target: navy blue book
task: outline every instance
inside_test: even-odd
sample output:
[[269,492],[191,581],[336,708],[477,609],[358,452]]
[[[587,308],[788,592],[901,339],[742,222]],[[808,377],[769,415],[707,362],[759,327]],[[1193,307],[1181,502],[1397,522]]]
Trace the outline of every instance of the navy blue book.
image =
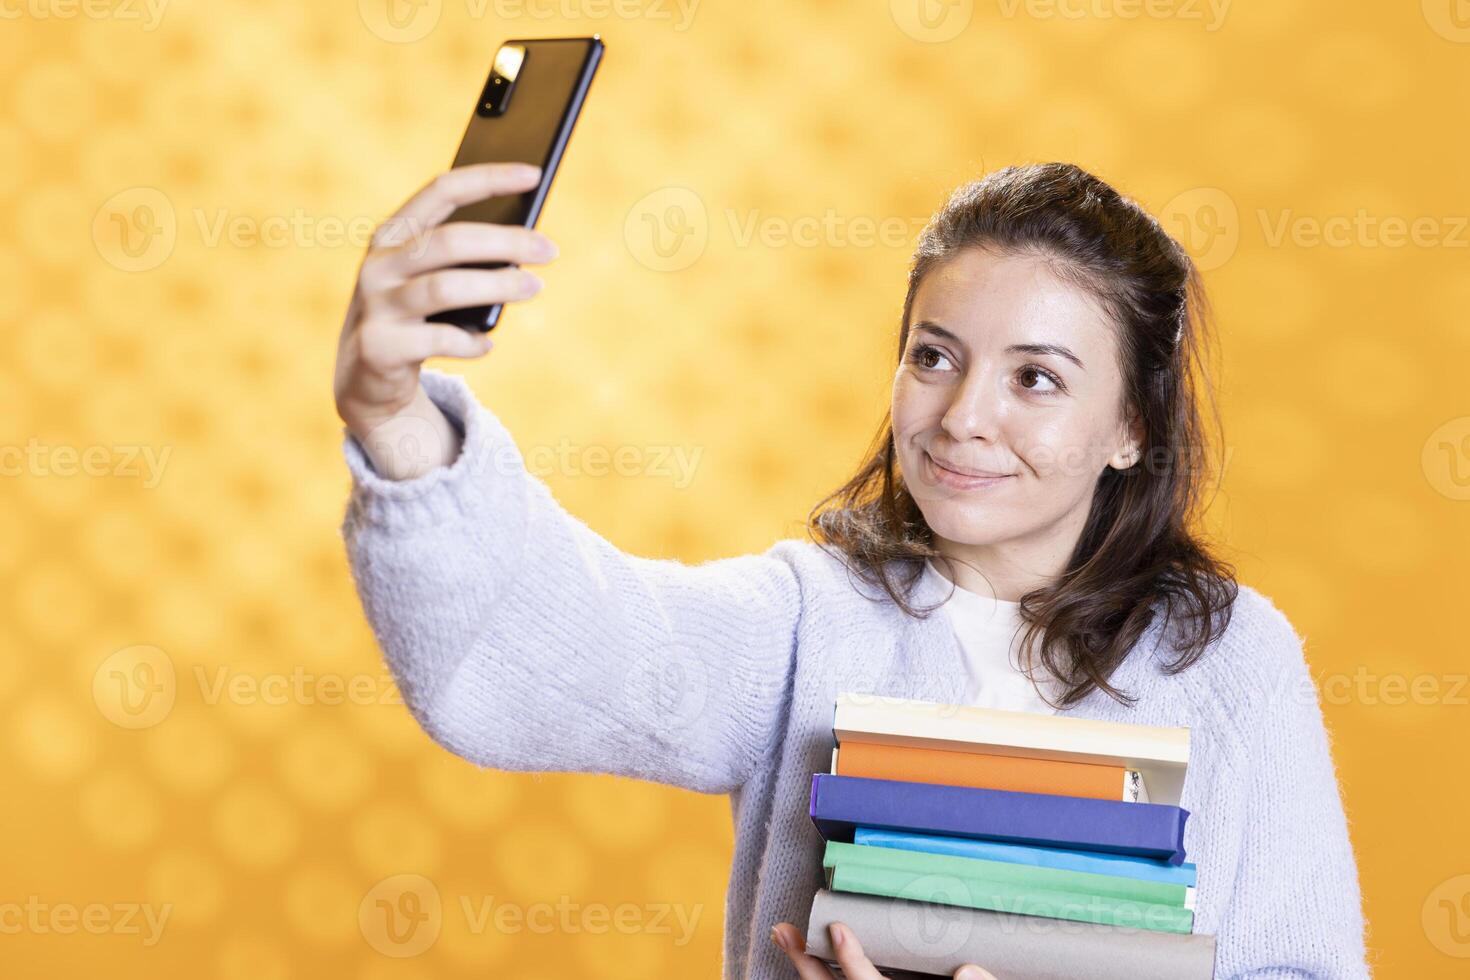
[[813,773],[809,815],[824,839],[852,843],[857,826],[924,834],[941,834],[1038,846],[1067,848],[1154,858],[1176,866],[1184,861],[1183,833],[1188,811],[1176,806]]

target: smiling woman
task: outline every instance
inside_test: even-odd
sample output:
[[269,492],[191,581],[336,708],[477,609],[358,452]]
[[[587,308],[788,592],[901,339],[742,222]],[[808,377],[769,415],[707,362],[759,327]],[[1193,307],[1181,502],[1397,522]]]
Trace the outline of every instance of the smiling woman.
[[[552,254],[531,234],[435,235],[443,248],[421,261],[385,247],[366,258],[340,346],[337,388],[353,491],[342,528],[360,598],[408,709],[436,742],[479,765],[511,770],[611,773],[730,796],[736,837],[725,911],[724,977],[831,976],[803,942],[815,890],[822,887],[823,841],[810,816],[812,778],[832,760],[834,697],[844,690],[1192,729],[1184,847],[1198,864],[1193,930],[1217,937],[1216,977],[1366,977],[1357,872],[1320,712],[1297,634],[1281,612],[1210,556],[1191,530],[1205,479],[1192,454],[1205,444],[1198,406],[1209,385],[1194,383],[1204,319],[1198,276],[1185,252],[1139,207],[1076,166],[1045,164],[1001,170],[958,190],[925,229],[908,283],[890,415],[858,476],[812,511],[810,539],[783,539],[764,552],[693,564],[626,554],[565,509],[526,465],[511,434],[458,377],[419,368],[430,354],[482,357],[484,340],[427,329],[421,316],[456,297],[424,282],[461,247],[548,261]],[[411,213],[449,214],[448,202],[515,188],[522,176],[493,170],[449,174],[404,207]],[[844,922],[828,930],[846,977],[881,977]],[[1017,675],[1007,643],[1023,623],[1049,678]],[[473,286],[503,302],[525,301],[536,289],[494,272]],[[975,593],[935,618],[946,584]],[[1002,965],[980,963],[956,971],[982,979]]]
[[1150,622],[1158,599],[1181,628],[1176,667],[1187,667],[1226,628],[1235,592],[1232,568],[1212,556],[1193,531],[1211,472],[1195,458],[1207,444],[1201,403],[1212,397],[1204,353],[1210,323],[1202,283],[1187,253],[1142,208],[1079,167],[1056,163],[1002,169],[958,189],[924,229],[918,244],[903,313],[890,413],[857,476],[812,509],[813,534],[844,552],[859,575],[884,587],[897,604],[920,616],[903,598],[929,559],[944,564],[956,586],[1019,604],[1026,626],[1021,658],[1064,683],[1063,704],[1073,704],[1096,688],[1118,696],[1108,679]]

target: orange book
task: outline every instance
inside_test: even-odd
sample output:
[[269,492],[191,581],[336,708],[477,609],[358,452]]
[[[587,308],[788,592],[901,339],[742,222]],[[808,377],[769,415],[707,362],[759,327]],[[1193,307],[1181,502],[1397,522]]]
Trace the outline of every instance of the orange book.
[[1137,775],[1124,767],[852,741],[841,743],[835,753],[833,772],[840,775],[1112,800],[1139,801]]

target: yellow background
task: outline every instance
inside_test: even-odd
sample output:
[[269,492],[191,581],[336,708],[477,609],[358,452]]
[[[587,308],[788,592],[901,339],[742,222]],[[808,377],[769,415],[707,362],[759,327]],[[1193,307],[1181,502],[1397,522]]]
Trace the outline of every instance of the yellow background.
[[[954,185],[1009,162],[1068,159],[1095,171],[1166,219],[1206,266],[1221,322],[1227,470],[1209,519],[1246,581],[1276,599],[1299,628],[1322,689],[1360,867],[1378,977],[1453,977],[1470,970],[1470,787],[1462,763],[1470,716],[1463,623],[1470,521],[1466,188],[1470,15],[1463,0],[1397,4],[1241,0],[1216,13],[1190,0],[1139,9],[1121,0],[1015,3],[820,2],[479,4],[473,0],[170,3],[155,22],[140,3],[83,9],[55,0],[12,0],[0,25],[0,446],[33,451],[0,482],[0,727],[0,902],[107,910],[102,932],[0,932],[4,976],[673,978],[717,974],[731,837],[727,801],[609,777],[480,773],[429,743],[392,698],[348,577],[338,527],[348,486],[330,388],[337,333],[368,229],[449,162],[496,43],[511,37],[602,33],[609,51],[540,227],[562,246],[539,299],[506,312],[492,355],[461,369],[529,452],[568,449],[574,463],[543,469],[559,500],[625,550],[692,560],[764,549],[853,468],[884,408],[911,234]],[[593,918],[570,929],[475,932],[465,913],[492,901],[524,910],[562,899]],[[441,903],[432,944],[408,957],[372,924],[379,897],[410,912],[406,888]],[[158,942],[124,928],[128,903],[173,906]],[[633,468],[599,476],[592,446],[635,448]],[[698,455],[692,482],[656,466],[660,446]],[[652,905],[698,917],[692,935],[653,920]],[[1417,242],[1384,238],[1386,218],[1418,227]],[[634,930],[607,925],[621,903]]]

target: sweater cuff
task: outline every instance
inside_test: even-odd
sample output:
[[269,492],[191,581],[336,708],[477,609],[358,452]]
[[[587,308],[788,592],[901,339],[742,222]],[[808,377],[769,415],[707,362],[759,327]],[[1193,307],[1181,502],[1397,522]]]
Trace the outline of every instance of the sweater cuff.
[[492,514],[498,523],[509,519],[514,527],[524,509],[524,461],[511,434],[495,415],[479,404],[463,378],[424,367],[419,379],[430,400],[439,407],[462,437],[460,453],[450,464],[439,466],[413,479],[395,481],[379,476],[358,439],[344,427],[342,449],[352,480],[348,519],[376,526],[399,528],[425,528],[465,518],[481,520]]

